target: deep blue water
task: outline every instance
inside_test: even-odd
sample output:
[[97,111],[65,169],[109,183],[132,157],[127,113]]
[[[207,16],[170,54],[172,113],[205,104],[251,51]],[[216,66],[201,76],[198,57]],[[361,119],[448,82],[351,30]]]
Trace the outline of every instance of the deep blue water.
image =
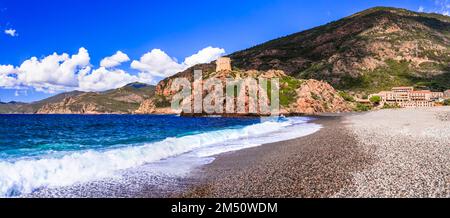
[[123,146],[138,145],[150,142],[160,141],[169,137],[177,137],[228,128],[237,128],[261,122],[256,118],[195,118],[174,116],[146,115],[94,115],[90,116],[82,115],[0,115],[0,160],[30,157],[49,154],[56,155],[66,152],[91,149],[99,150]]
[[[72,185],[88,184],[94,181],[111,181],[115,178],[127,178],[128,173],[137,172],[144,176],[137,181],[148,181],[155,177],[175,177],[187,175],[193,168],[209,163],[219,154],[262,145],[262,144],[298,138],[318,131],[322,126],[309,122],[311,118],[303,117],[275,118],[262,119],[258,118],[196,118],[172,116],[141,115],[5,115],[0,115],[0,197],[18,196],[56,188],[70,192]],[[118,179],[112,184],[122,184],[124,180]],[[95,190],[105,189],[101,182]],[[135,185],[136,179],[129,182]],[[57,196],[66,196],[61,194],[53,193]]]

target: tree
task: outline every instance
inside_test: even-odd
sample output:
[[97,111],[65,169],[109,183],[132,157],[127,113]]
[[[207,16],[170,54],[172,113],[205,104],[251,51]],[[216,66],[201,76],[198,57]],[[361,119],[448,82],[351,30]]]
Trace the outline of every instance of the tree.
[[370,100],[369,98],[370,102],[372,102],[374,104],[378,105],[381,101],[382,100],[380,96],[372,96],[371,98],[370,96]]
[[356,106],[356,111],[368,111],[372,109],[372,106],[360,103],[357,103]]
[[340,93],[339,91],[339,95],[346,101],[353,102],[355,101],[353,96],[352,96],[349,94],[345,92],[341,91]]
[[444,99],[444,105],[449,106],[450,106],[450,99],[446,99],[445,101]]

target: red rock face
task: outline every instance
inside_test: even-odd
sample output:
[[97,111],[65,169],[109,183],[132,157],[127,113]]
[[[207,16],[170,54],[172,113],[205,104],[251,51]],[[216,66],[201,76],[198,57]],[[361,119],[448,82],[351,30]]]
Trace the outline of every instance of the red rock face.
[[317,114],[322,113],[330,113],[347,112],[352,110],[351,105],[344,100],[331,85],[325,82],[314,80],[306,80],[300,87],[297,91],[297,100],[295,103],[291,104],[287,111],[291,113]]
[[[352,106],[342,98],[334,88],[328,83],[311,79],[303,81],[300,87],[296,91],[296,100],[291,104],[289,106],[280,108],[281,113],[292,114],[316,114],[329,112],[333,113],[350,111],[352,110]],[[264,72],[253,70],[247,71],[225,71],[217,73],[213,73],[210,77],[221,79],[225,87],[225,78],[244,78],[248,77],[259,78],[264,78],[268,79],[273,78],[280,78],[287,75],[282,71],[276,70],[269,70]],[[162,81],[157,85],[156,94],[162,96],[169,101],[176,92],[170,90],[172,82],[175,77],[173,77]],[[249,111],[249,101],[246,97],[245,106],[246,111]],[[262,114],[258,106],[257,113],[252,115],[269,115],[267,114]],[[208,94],[208,91],[203,91],[203,98]],[[146,107],[146,105],[141,105],[141,107]],[[187,78],[191,80],[192,76]],[[243,115],[248,115],[244,113]]]
[[140,106],[135,112],[137,114],[151,114],[155,112],[155,108],[156,108],[153,101],[150,99],[146,99],[148,100],[143,101]]

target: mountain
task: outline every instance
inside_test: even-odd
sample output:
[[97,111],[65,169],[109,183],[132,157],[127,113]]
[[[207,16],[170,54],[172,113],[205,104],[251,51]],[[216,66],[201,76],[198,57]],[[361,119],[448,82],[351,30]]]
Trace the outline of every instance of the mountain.
[[288,75],[302,79],[315,79],[327,81],[338,89],[361,92],[373,92],[401,85],[411,85],[438,90],[450,89],[450,17],[437,14],[418,13],[402,9],[382,7],[375,7],[325,25],[270,41],[248,49],[231,54],[230,56],[236,69],[248,70],[252,69],[261,70],[277,69],[285,71]]
[[84,92],[76,91],[71,91],[73,92],[68,92],[59,94],[42,100],[27,104],[28,103],[16,102],[9,102],[5,104],[0,105],[0,114],[8,114],[12,113],[27,114],[32,114],[34,113],[43,106],[47,104],[58,102],[68,97],[72,97],[80,94]]
[[39,114],[130,114],[137,110],[142,102],[146,99],[153,97],[155,89],[155,87],[153,86],[141,83],[132,83],[120,88],[106,91],[104,92],[89,92],[81,93],[77,95],[65,98],[61,101],[50,103],[44,105],[35,112]]
[[396,86],[412,86],[441,91],[450,88],[450,17],[437,14],[419,13],[403,9],[384,7],[375,7],[318,27],[276,39],[229,55],[232,61],[233,68],[229,71],[215,72],[216,63],[199,64],[165,79],[158,83],[156,87],[138,83],[130,84],[121,88],[104,92],[74,92],[61,94],[48,99],[30,104],[0,104],[0,113],[166,113],[174,94],[170,89],[172,82],[175,78],[184,77],[192,80],[193,71],[202,69],[205,78],[215,77],[223,79],[227,77],[235,78],[248,76],[269,78],[275,74],[280,77],[280,102],[282,109],[288,113],[311,113],[347,111],[357,104],[343,100],[354,99],[349,94],[360,97]]
[[[359,97],[383,90],[388,90],[395,86],[413,86],[441,91],[450,88],[450,17],[437,14],[418,13],[403,9],[384,7],[375,7],[318,27],[273,40],[229,55],[232,61],[233,68],[229,75],[231,77],[251,71],[256,71],[257,76],[271,70],[282,70],[286,75],[280,79],[286,81],[296,81],[297,85],[311,79],[322,81],[330,84],[336,89],[342,90],[341,95],[346,96],[350,93]],[[192,80],[193,71],[201,69],[207,77],[215,77],[215,62],[197,65],[164,80],[158,83],[153,104],[156,108],[168,106],[173,94],[169,89],[174,78],[183,77]],[[291,88],[282,86],[280,96],[281,104],[284,109],[295,107],[293,111],[308,111],[310,106],[317,109],[312,112],[327,112],[331,109],[312,106],[322,104],[318,102],[308,101],[312,104],[302,108],[296,108],[300,97],[304,97],[299,91],[300,87]],[[324,97],[319,88],[317,98]],[[336,95],[337,103],[341,100]]]
[[19,108],[27,104],[25,103],[16,102],[12,101],[13,102],[0,102],[0,114],[17,113],[22,113],[19,110]]
[[132,83],[120,88],[106,91],[104,92],[87,92],[75,91],[59,94],[49,98],[28,104],[23,103],[17,104],[6,104],[0,105],[0,113],[21,113],[32,114],[36,113],[41,114],[87,114],[110,113],[116,113],[120,114],[127,113],[133,113],[140,105],[144,100],[153,97],[155,86],[153,86],[141,83]]

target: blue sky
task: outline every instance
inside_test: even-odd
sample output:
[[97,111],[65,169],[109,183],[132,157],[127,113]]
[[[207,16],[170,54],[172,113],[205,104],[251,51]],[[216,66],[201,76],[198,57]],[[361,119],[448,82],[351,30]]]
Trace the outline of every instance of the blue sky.
[[[0,0],[0,68],[0,95],[0,100],[5,101],[21,101],[28,102],[41,99],[63,91],[78,89],[89,91],[97,91],[122,85],[119,80],[125,82],[136,80],[154,83],[176,70],[183,69],[193,64],[210,60],[224,54],[228,54],[275,38],[330,22],[374,6],[392,6],[418,11],[446,13],[450,6],[450,1],[440,0],[382,0],[378,1],[344,0],[339,1],[323,0],[308,1],[292,0],[236,0],[220,1],[216,0],[178,1],[98,0],[94,1],[74,0],[53,0],[37,1],[15,0]],[[118,52],[122,53],[109,59],[115,61],[111,64],[100,65],[101,60]],[[57,53],[46,61],[42,60],[56,52]],[[79,74],[85,74],[84,79],[79,79]],[[20,66],[28,60],[29,64]]]

